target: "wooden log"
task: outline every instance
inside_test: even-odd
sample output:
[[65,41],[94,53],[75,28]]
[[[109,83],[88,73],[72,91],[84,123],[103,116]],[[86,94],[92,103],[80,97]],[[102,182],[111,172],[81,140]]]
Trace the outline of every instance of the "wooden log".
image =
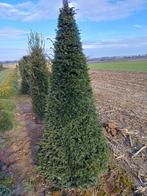
[[129,133],[128,137],[129,136],[130,145],[132,148],[133,144],[132,137]]
[[145,146],[142,147],[142,148],[135,153],[132,157],[133,159],[135,157],[147,147]]

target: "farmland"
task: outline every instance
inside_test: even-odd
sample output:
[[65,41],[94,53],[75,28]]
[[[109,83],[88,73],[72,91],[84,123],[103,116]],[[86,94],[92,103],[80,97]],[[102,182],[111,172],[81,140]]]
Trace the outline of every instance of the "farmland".
[[137,61],[124,61],[108,62],[98,63],[90,64],[89,66],[91,69],[104,70],[122,71],[128,71],[143,72],[147,72],[147,61],[143,60],[144,61],[139,60]]
[[[128,72],[99,70],[90,69],[89,74],[91,79],[96,102],[97,111],[100,113],[100,119],[103,124],[108,121],[116,123],[120,130],[124,130],[116,133],[112,136],[104,128],[104,132],[108,140],[114,157],[115,163],[113,163],[113,170],[111,174],[117,176],[114,182],[109,177],[108,182],[113,188],[115,183],[119,186],[119,177],[121,180],[121,175],[125,176],[129,185],[122,185],[132,187],[131,182],[126,178],[126,171],[135,185],[139,186],[140,181],[139,180],[141,174],[145,179],[147,167],[146,169],[145,159],[146,149],[135,158],[130,158],[134,153],[144,145],[146,144],[147,130],[146,131],[147,123],[147,74],[145,73]],[[34,164],[32,164],[35,158],[35,154],[38,142],[42,134],[43,129],[43,125],[34,113],[32,109],[31,99],[27,96],[21,95],[17,95],[16,102],[16,115],[15,117],[18,124],[14,131],[11,131],[7,133],[1,133],[0,146],[0,159],[9,165],[8,170],[12,172],[16,183],[13,188],[16,193],[24,192],[28,194],[40,194],[41,187],[45,190],[43,177],[39,175]],[[11,72],[11,69],[1,73],[1,81],[6,79],[7,74]],[[132,142],[131,146],[126,131],[134,132],[136,133],[131,136]],[[130,188],[126,188],[129,194],[131,195]],[[24,188],[20,188],[22,183],[24,184]],[[112,191],[107,188],[110,195]],[[117,158],[122,156],[124,157],[117,160]],[[120,167],[125,168],[125,170],[121,170]],[[9,153],[12,155],[8,158]],[[38,177],[41,181],[37,181]],[[31,175],[33,170],[33,176]]]
[[[113,156],[110,176],[107,179],[107,183],[103,178],[98,194],[102,192],[111,195],[117,190],[119,192],[123,191],[122,190],[121,186],[123,186],[128,195],[132,195],[132,188],[140,186],[140,178],[146,179],[147,172],[146,159],[145,157],[147,153],[145,148],[139,155],[134,158],[132,158],[137,151],[146,145],[147,129],[147,84],[146,61],[130,62],[121,62],[97,64],[90,66],[89,74],[91,79],[96,102],[96,108],[100,115],[100,119],[104,128],[103,130],[111,150]],[[12,131],[0,131],[0,159],[4,165],[6,178],[9,183],[3,184],[9,189],[13,186],[13,192],[16,194],[20,194],[24,193],[33,195],[42,194],[41,190],[46,191],[46,194],[50,194],[44,184],[44,178],[38,171],[34,162],[38,146],[43,130],[43,124],[33,111],[30,96],[16,94],[16,77],[14,77],[14,69],[6,69],[0,72],[0,89],[2,94],[0,100],[0,110],[4,110],[9,114],[11,114],[10,119],[13,125],[15,122],[15,126]],[[109,129],[105,128],[106,122],[111,122],[113,126],[118,127],[115,129]],[[113,182],[111,178],[111,174],[117,176]],[[113,190],[106,186],[108,182],[113,188]],[[55,192],[54,195],[60,195],[60,192]],[[13,179],[9,174],[9,173],[13,173]],[[12,181],[12,180],[16,182],[13,185]],[[131,136],[127,134],[131,132]],[[41,179],[39,182],[37,178]]]
[[[56,17],[59,2],[48,3],[44,1],[38,0],[37,1],[0,3],[3,12],[1,26],[2,48],[0,54],[0,196],[123,196],[147,196],[147,75],[147,56],[146,45],[147,39],[145,31],[146,23],[144,12],[147,7],[144,3],[129,4],[125,1],[116,2],[104,1],[96,8],[97,2],[83,4],[75,0],[74,4],[77,8],[73,7],[69,0],[62,0],[62,6],[59,10],[58,19]],[[82,35],[80,28],[86,27]],[[77,10],[81,13],[76,18]],[[140,23],[139,17],[143,19]],[[50,28],[47,34],[48,25]],[[27,29],[31,29],[30,34]]]
[[[147,73],[126,72],[114,71],[94,70],[90,70],[90,76],[92,80],[93,88],[95,96],[97,109],[100,113],[101,120],[104,124],[108,120],[117,123],[120,128],[120,130],[117,134],[114,132],[108,134],[117,135],[113,138],[108,137],[110,142],[110,144],[116,157],[121,157],[118,162],[122,164],[127,170],[137,184],[138,184],[142,175],[143,179],[147,175],[146,158],[147,150],[145,150],[135,158],[132,158],[133,154],[145,145],[147,145],[147,90]],[[131,135],[128,135],[127,132],[130,132]],[[128,138],[131,137],[131,139]]]

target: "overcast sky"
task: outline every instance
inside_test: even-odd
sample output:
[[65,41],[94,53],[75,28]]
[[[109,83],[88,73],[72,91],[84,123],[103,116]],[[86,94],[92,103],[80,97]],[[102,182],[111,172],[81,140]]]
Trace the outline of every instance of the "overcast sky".
[[[77,15],[76,16],[78,25],[81,33],[81,37],[85,54],[90,57],[113,56],[131,55],[142,54],[147,54],[147,0],[71,0],[70,5],[76,8]],[[0,0],[0,60],[12,60],[21,58],[23,55],[27,54],[27,37],[30,30],[36,31],[42,34],[46,41],[46,47],[48,50],[51,46],[51,43],[45,38],[49,37],[54,40],[59,9],[62,5],[62,0],[32,0],[28,1],[20,0]]]

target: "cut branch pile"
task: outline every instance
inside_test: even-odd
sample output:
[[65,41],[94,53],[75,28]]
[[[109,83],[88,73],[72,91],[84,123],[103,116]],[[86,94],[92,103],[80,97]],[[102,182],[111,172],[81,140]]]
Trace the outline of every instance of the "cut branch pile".
[[[131,176],[131,177],[135,183],[136,189],[135,188],[135,193],[141,193],[146,196],[147,186],[147,173],[145,167],[146,163],[147,147],[146,143],[142,140],[145,138],[143,138],[138,130],[128,130],[127,128],[123,129],[119,127],[117,123],[110,121],[111,122],[107,122],[103,123],[104,131],[106,136],[108,140],[109,145],[115,159],[121,163]],[[142,165],[138,163],[143,162]]]

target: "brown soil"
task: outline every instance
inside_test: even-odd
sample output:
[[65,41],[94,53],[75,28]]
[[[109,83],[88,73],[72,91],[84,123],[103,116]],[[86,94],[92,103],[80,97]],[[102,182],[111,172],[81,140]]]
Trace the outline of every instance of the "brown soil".
[[[131,176],[133,180],[135,185],[145,193],[141,193],[147,196],[147,192],[143,191],[147,189],[147,148],[133,158],[132,157],[135,153],[145,145],[147,147],[147,73],[120,72],[106,71],[99,71],[94,70],[89,72],[91,78],[95,96],[97,109],[100,113],[100,117],[103,123],[110,121],[116,122],[118,125],[118,134],[114,137],[107,133],[106,134],[111,148],[115,157],[118,158],[119,162],[124,166]],[[126,133],[130,132],[130,134]]]
[[17,98],[16,105],[17,103],[16,120],[17,124],[15,130],[13,130],[4,134],[1,134],[0,145],[1,146],[0,151],[0,161],[6,164],[9,171],[12,175],[13,179],[13,195],[18,196],[39,196],[43,195],[45,187],[43,178],[38,172],[35,163],[35,155],[38,148],[38,142],[42,135],[43,125],[32,111],[31,101],[29,97],[22,96],[22,97]]
[[125,127],[129,129],[139,130],[147,134],[147,73],[120,72],[104,71],[90,71],[90,75],[92,80],[93,87],[95,95],[97,108],[99,111],[104,122],[107,119],[116,121],[120,123],[122,127]]

